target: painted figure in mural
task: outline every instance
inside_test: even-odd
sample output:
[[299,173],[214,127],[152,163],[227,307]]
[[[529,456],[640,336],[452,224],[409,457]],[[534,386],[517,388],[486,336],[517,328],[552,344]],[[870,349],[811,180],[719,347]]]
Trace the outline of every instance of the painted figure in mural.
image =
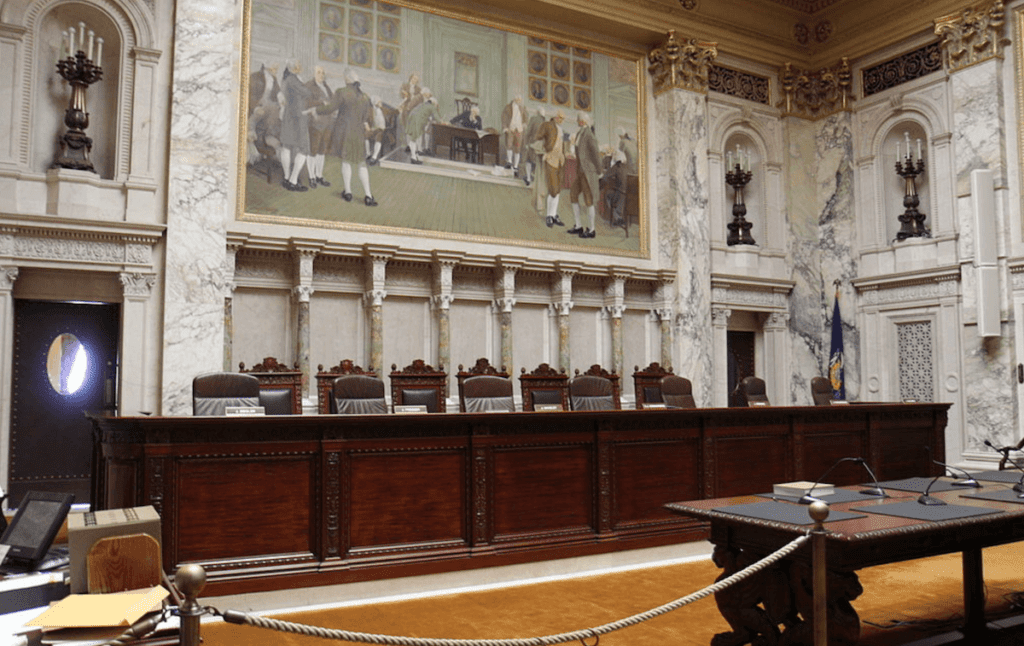
[[412,72],[409,77],[408,81],[402,84],[400,91],[401,101],[398,107],[400,112],[400,125],[404,128],[409,113],[423,102],[422,90],[418,73]]
[[[316,188],[318,184],[326,187],[331,185],[323,176],[325,157],[330,147],[330,135],[332,120],[330,116],[314,113],[310,117],[309,124],[310,154],[307,158],[307,171],[309,178],[309,188]],[[306,84],[309,91],[308,107],[314,108],[325,105],[334,94],[326,82],[326,74],[323,66],[315,66],[314,71],[314,78]]]
[[347,202],[352,200],[351,184],[352,170],[354,166],[358,169],[358,174],[364,193],[364,205],[369,206],[377,206],[377,202],[372,196],[368,169],[365,156],[365,141],[367,133],[372,130],[373,120],[373,107],[367,95],[361,91],[358,75],[349,68],[345,73],[346,86],[335,92],[331,100],[326,104],[316,108],[317,114],[336,114],[331,133],[331,151],[340,158],[344,188],[342,198]]
[[559,198],[564,180],[564,169],[565,165],[564,142],[565,134],[561,125],[564,121],[565,117],[563,110],[558,110],[552,119],[544,122],[540,128],[534,143],[538,144],[536,149],[543,154],[544,177],[547,189],[546,204],[546,223],[548,227],[555,225],[564,226],[558,215]]
[[256,164],[263,160],[278,162],[279,158],[282,107],[280,103],[281,89],[277,79],[278,66],[274,64],[263,64],[259,70],[251,74],[249,89],[247,147],[247,160],[249,164]]
[[610,216],[612,226],[623,226],[625,222],[623,214],[626,200],[627,182],[627,167],[625,153],[621,150],[616,150],[613,155],[611,164],[599,181],[600,186],[604,191],[605,206]]
[[624,153],[626,161],[625,160],[626,169],[628,174],[638,174],[638,149],[636,140],[632,139],[625,129],[620,127],[616,130],[619,136],[619,144],[618,149]]
[[[578,129],[573,138],[573,148],[577,161],[577,170],[570,187],[570,197],[574,220],[574,227],[567,230],[567,234],[575,234],[582,238],[594,238],[596,234],[596,205],[599,200],[599,176],[602,166],[602,160],[591,116],[584,112],[579,112],[577,119]],[[582,227],[579,201],[581,196],[587,208],[589,227]]]
[[421,93],[424,101],[409,113],[406,122],[406,132],[410,155],[410,161],[414,164],[422,164],[418,151],[418,141],[422,137],[431,121],[442,121],[438,105],[429,88],[422,88]]
[[310,116],[308,110],[310,92],[299,76],[303,70],[299,61],[291,61],[282,75],[282,88],[284,97],[281,133],[281,160],[285,175],[281,185],[291,191],[306,191],[307,187],[300,184],[299,177],[310,151],[309,124]]
[[450,124],[462,127],[477,130],[481,130],[483,126],[478,105],[474,105],[468,110],[463,112],[451,119]]
[[529,118],[523,134],[523,141],[529,143],[523,149],[518,170],[519,177],[522,178],[526,186],[530,186],[533,181],[535,171],[536,171],[540,156],[529,142],[533,142],[535,140],[540,127],[544,122],[546,118],[544,107],[538,107]]
[[252,73],[250,77],[248,108],[248,114],[251,116],[257,107],[261,105],[268,106],[272,104],[279,108],[279,96],[281,92],[277,77],[278,65],[274,63],[260,65],[260,70]]
[[366,160],[369,165],[373,166],[379,163],[382,147],[384,134],[385,134],[387,123],[380,97],[375,95],[371,97],[371,104],[373,107],[373,121],[371,129],[367,134],[366,141]]
[[523,106],[523,100],[521,95],[517,95],[502,111],[502,132],[504,139],[506,156],[505,169],[518,169],[524,130],[527,118]]

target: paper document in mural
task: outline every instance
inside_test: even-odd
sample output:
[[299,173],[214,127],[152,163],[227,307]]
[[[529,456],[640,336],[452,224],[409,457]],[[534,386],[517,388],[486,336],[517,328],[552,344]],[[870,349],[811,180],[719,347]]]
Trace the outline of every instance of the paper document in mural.
[[838,288],[835,294],[831,333],[831,349],[829,363],[829,378],[833,391],[833,399],[840,400],[845,400],[844,368],[843,363],[843,341],[842,326]]

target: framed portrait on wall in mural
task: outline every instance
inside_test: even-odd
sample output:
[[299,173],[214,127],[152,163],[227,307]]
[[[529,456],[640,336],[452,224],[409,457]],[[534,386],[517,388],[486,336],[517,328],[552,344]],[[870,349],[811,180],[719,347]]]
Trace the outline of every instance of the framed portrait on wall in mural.
[[[248,97],[240,113],[238,219],[250,222],[334,229],[377,234],[648,257],[650,244],[646,207],[644,60],[637,54],[595,49],[591,43],[575,42],[568,25],[564,40],[517,31],[499,22],[433,10],[412,0],[392,3],[367,0],[246,0],[242,96]],[[629,182],[611,171],[620,150],[627,154]]]

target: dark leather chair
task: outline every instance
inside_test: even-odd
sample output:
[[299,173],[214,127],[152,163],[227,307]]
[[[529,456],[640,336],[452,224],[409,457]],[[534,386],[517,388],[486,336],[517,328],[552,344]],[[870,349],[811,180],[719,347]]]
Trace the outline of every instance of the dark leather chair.
[[392,407],[400,406],[421,405],[426,407],[428,413],[446,413],[447,385],[448,374],[443,371],[443,365],[436,369],[418,358],[413,363],[399,371],[396,364],[392,364],[392,371],[390,375],[392,399]]
[[348,359],[340,360],[338,365],[325,370],[323,364],[318,365],[316,378],[317,386],[318,414],[334,414],[338,412],[336,408],[333,393],[334,382],[338,377],[348,375],[363,375],[376,378],[377,374],[371,369],[365,370]]
[[508,378],[495,375],[480,375],[468,378],[464,381],[460,404],[463,412],[475,413],[480,412],[515,412],[512,383]]
[[739,389],[747,406],[764,406],[771,405],[766,394],[766,386],[764,380],[754,376],[747,376],[740,382]]
[[658,404],[663,403],[661,384],[663,378],[672,374],[672,368],[666,369],[657,362],[653,362],[642,370],[635,365],[633,376],[636,409],[643,409],[646,404]]
[[660,390],[662,399],[668,408],[696,408],[696,404],[692,394],[692,385],[689,379],[679,376],[670,374],[662,378]]
[[541,363],[537,368],[528,373],[525,368],[521,368],[520,380],[523,404],[522,405],[523,411],[535,411],[537,406],[544,406],[557,405],[562,410],[569,410],[568,383],[568,377],[564,370],[558,371],[552,368],[546,363]]
[[202,416],[213,416],[224,415],[227,406],[259,406],[260,382],[254,375],[226,372],[204,374],[194,377],[192,387],[193,415]]
[[250,369],[246,369],[244,362],[239,364],[239,372],[253,375],[260,381],[260,405],[263,406],[267,415],[302,414],[301,392],[302,388],[301,381],[302,374],[297,364],[292,367],[279,363],[275,357],[265,357],[263,361],[255,365]]
[[465,403],[464,384],[468,379],[480,376],[494,376],[507,379],[509,376],[503,365],[500,371],[493,367],[486,358],[478,358],[474,365],[467,370],[460,363],[458,372],[456,375],[460,407],[460,412],[468,412]]
[[387,414],[387,408],[384,381],[374,376],[353,374],[335,378],[332,385],[332,406],[335,413],[342,414]]
[[812,378],[810,386],[814,405],[819,406],[829,406],[833,400],[834,391],[828,378],[818,376]]
[[577,369],[576,376],[569,382],[569,393],[571,406],[573,411],[588,410],[617,410],[621,408],[617,384],[618,376],[604,370],[596,363],[581,375]]

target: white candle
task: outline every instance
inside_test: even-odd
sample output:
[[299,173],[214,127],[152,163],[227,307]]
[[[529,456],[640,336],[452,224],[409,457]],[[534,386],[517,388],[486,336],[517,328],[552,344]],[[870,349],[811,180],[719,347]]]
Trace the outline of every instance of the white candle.
[[906,145],[906,156],[909,160],[912,156],[911,145],[908,131],[904,133]]
[[900,161],[900,143],[898,140],[896,143],[896,160],[898,164]]
[[73,58],[76,52],[75,47],[75,32],[74,28],[68,28],[69,44],[69,55]]
[[731,172],[732,168],[732,152],[730,151],[731,152],[727,152],[727,171]]
[[59,60],[66,58],[67,42],[67,31],[65,30],[61,32],[61,44],[60,49]]
[[89,29],[88,36],[88,43],[87,58],[91,60],[93,56],[94,36],[94,31]]
[[94,63],[99,68],[101,65],[102,54],[104,39],[101,37],[97,39],[97,50],[96,57]]
[[85,22],[79,22],[79,48],[84,50],[85,46]]
[[919,160],[922,159],[922,147],[921,140],[919,137],[917,140],[917,155]]
[[744,170],[749,172],[750,168],[750,158],[749,149],[744,149],[744,157],[745,161]]

